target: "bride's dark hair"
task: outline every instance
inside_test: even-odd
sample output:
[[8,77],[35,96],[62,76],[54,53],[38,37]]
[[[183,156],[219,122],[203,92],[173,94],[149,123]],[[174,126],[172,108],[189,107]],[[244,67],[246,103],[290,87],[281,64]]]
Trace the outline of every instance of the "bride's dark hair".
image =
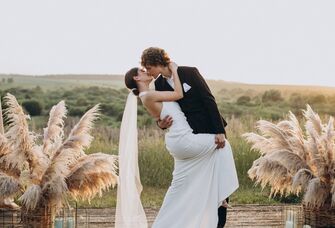
[[139,92],[137,84],[135,80],[134,81],[134,76],[137,76],[138,74],[138,69],[140,68],[135,67],[131,69],[125,74],[125,84],[127,88],[132,90],[133,94],[137,96],[139,95]]

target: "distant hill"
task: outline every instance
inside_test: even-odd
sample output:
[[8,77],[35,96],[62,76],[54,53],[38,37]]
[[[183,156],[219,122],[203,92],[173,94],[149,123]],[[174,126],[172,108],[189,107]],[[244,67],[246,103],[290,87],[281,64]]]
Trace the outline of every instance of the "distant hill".
[[[102,87],[123,88],[124,86],[123,80],[123,76],[119,75],[65,75],[47,75],[43,76],[21,75],[12,75],[0,74],[0,89],[5,89],[13,87],[31,88],[39,86],[43,89],[48,90],[56,90],[60,88],[68,88],[96,86]],[[7,82],[9,78],[13,78],[13,83],[7,83]]]
[[263,93],[268,90],[279,90],[283,97],[287,97],[294,93],[298,93],[302,95],[314,95],[321,94],[327,96],[335,96],[335,87],[315,86],[293,85],[277,85],[255,84],[249,84],[233,82],[229,82],[221,80],[207,80],[209,86],[213,92],[215,94],[220,96],[232,98],[236,98],[240,96],[245,95],[252,97],[254,97]]
[[[31,88],[38,86],[45,90],[55,90],[61,88],[89,87],[90,86],[109,87],[118,89],[124,87],[123,75],[71,75],[73,74],[65,75],[54,75],[36,76],[26,75],[4,74],[0,74],[0,89],[5,89],[14,87]],[[215,96],[219,96],[231,100],[243,95],[247,95],[251,97],[257,96],[267,90],[273,89],[281,91],[282,94],[285,98],[293,93],[298,93],[306,95],[318,94],[322,94],[327,96],[331,96],[335,95],[335,87],[309,86],[285,85],[269,85],[249,84],[234,82],[229,82],[221,80],[207,80],[208,83]],[[13,82],[9,83],[8,79],[13,78]]]
[[62,80],[103,80],[110,81],[108,80],[115,81],[122,81],[124,77],[123,75],[74,75],[68,74],[70,75],[53,75],[37,76],[34,77],[38,77],[51,79]]

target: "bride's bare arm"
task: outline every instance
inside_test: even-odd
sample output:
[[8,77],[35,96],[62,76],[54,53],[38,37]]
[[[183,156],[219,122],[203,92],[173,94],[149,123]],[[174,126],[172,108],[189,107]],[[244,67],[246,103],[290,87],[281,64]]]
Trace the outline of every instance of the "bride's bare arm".
[[149,96],[149,94],[148,93],[148,98],[155,102],[171,101],[175,101],[180,99],[183,98],[183,92],[182,87],[179,76],[177,70],[178,67],[176,63],[172,62],[169,65],[169,69],[171,70],[173,78],[174,84],[174,91],[151,91]]

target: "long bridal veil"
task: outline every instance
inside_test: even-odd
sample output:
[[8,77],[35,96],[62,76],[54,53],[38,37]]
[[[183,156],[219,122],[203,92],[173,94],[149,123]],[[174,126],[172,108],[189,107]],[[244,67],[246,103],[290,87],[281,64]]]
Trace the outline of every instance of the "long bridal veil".
[[119,147],[119,180],[117,190],[117,198],[116,213],[115,228],[148,228],[147,220],[140,198],[142,187],[140,180],[138,161],[138,143],[137,120],[137,98],[131,91],[128,96],[121,123]]

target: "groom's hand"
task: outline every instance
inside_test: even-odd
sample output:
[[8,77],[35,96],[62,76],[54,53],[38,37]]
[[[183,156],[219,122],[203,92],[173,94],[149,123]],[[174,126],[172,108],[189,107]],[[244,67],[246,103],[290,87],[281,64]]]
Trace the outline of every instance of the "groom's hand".
[[165,129],[169,128],[172,124],[173,120],[171,116],[167,116],[162,119],[159,119],[157,122],[157,124],[160,128],[164,130]]
[[215,135],[215,144],[217,144],[217,149],[222,148],[224,148],[225,144],[225,135],[223,134],[219,134]]

